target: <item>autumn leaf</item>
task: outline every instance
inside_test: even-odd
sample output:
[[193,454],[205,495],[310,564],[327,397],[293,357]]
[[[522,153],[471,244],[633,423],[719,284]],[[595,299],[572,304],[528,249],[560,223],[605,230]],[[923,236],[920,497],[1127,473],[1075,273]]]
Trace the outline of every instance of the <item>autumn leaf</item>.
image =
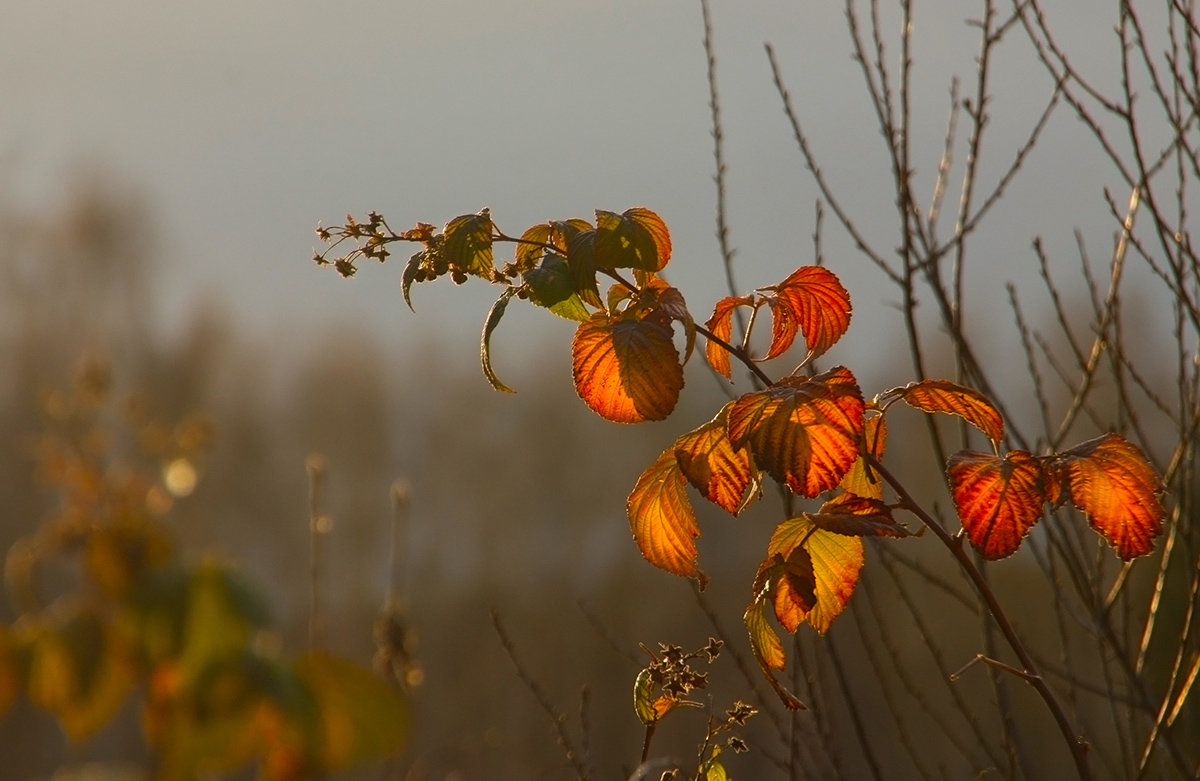
[[818,512],[807,516],[818,528],[838,534],[857,536],[880,536],[897,538],[911,535],[909,531],[895,520],[889,506],[880,500],[848,493],[843,493],[824,503]]
[[772,315],[772,339],[766,355],[762,360],[770,360],[784,353],[793,343],[798,332],[800,324],[790,302],[777,296],[771,296],[766,299]]
[[[882,478],[866,463],[861,453],[839,485],[843,489],[858,496],[882,500],[883,488]],[[863,450],[871,454],[877,461],[882,460],[886,444],[887,430],[884,416],[876,414],[864,417]]]
[[816,525],[809,514],[803,514],[778,525],[768,545],[767,556],[760,568],[769,567],[778,559],[785,562],[792,561],[795,549],[803,546],[811,560],[815,589],[816,605],[806,610],[804,595],[796,591],[797,580],[784,578],[774,580],[772,596],[776,617],[788,632],[795,632],[800,623],[807,622],[821,634],[827,632],[834,619],[841,613],[854,590],[864,561],[862,538],[823,530]]
[[496,273],[493,261],[492,230],[493,226],[489,210],[485,208],[476,214],[459,216],[450,221],[443,230],[442,257],[452,265],[469,274],[491,280]]
[[796,330],[790,325],[780,326],[781,312],[785,311],[804,334],[810,359],[826,352],[848,329],[852,309],[849,295],[835,274],[824,267],[816,266],[802,266],[773,288],[775,294],[772,306],[776,334],[769,354],[780,355],[790,344],[790,338],[785,345],[779,339],[785,338],[789,328],[793,338]]
[[1045,499],[1043,472],[1040,460],[1025,451],[1016,450],[1003,457],[972,451],[961,451],[950,458],[947,471],[954,503],[963,525],[973,546],[988,560],[1004,558],[1014,553],[1040,516]]
[[[732,332],[732,313],[737,306],[752,306],[752,300],[744,297],[726,297],[716,303],[713,314],[705,325],[708,331],[724,342],[729,343]],[[706,357],[711,367],[727,379],[731,379],[731,367],[729,353],[725,348],[710,338],[706,346]]]
[[512,394],[514,391],[499,380],[492,367],[490,356],[490,337],[503,315],[509,301],[517,292],[517,288],[509,287],[502,294],[493,305],[487,315],[481,338],[481,364],[485,376],[494,389]]
[[654,211],[636,206],[620,214],[600,210],[596,211],[595,264],[599,268],[630,268],[652,271],[661,270],[669,261],[672,247],[668,229],[664,221]]
[[683,372],[678,353],[673,343],[671,329],[655,322],[633,318],[613,318],[599,312],[578,327],[572,346],[573,372],[577,393],[594,412],[612,422],[633,423],[665,419],[674,408],[683,385]]
[[1084,443],[1058,455],[1054,462],[1059,489],[1077,507],[1086,513],[1091,526],[1115,547],[1119,556],[1126,561],[1150,553],[1156,538],[1161,534],[1164,511],[1158,495],[1163,490],[1161,480],[1137,447],[1117,434],[1108,434]]
[[736,516],[742,507],[746,491],[752,481],[752,469],[749,454],[744,448],[735,448],[729,438],[727,430],[727,416],[730,404],[726,404],[711,421],[677,439],[673,448],[679,467],[686,479],[709,500],[731,514]]
[[[669,327],[672,320],[680,322],[684,328],[685,344],[684,364],[689,360],[694,348],[696,330],[694,321],[681,292],[661,278],[651,272],[646,272],[640,287],[633,296],[633,305],[638,316],[644,319],[650,319]],[[615,307],[614,300],[621,294],[616,290],[611,290],[609,296],[610,311]],[[613,288],[625,288],[622,284]]]
[[959,416],[982,431],[993,443],[999,443],[1004,437],[1004,422],[999,412],[988,398],[980,392],[945,380],[936,379],[917,382],[887,392],[883,395],[896,394],[911,406],[929,412],[951,414]]
[[657,459],[642,473],[627,501],[627,514],[635,541],[644,557],[651,563],[673,574],[696,579],[703,590],[708,578],[697,568],[698,552],[694,539],[700,535],[693,508],[686,492],[687,480],[680,469],[676,456],[676,446],[672,445],[661,453]]
[[728,414],[730,439],[735,447],[748,446],[756,464],[777,480],[803,496],[813,497],[836,486],[848,472],[856,459],[863,426],[864,404],[852,373],[844,367],[836,368],[811,378],[788,377],[766,390],[744,395],[734,402]]
[[749,605],[744,614],[743,621],[747,629],[753,654],[766,680],[786,707],[791,710],[805,710],[804,704],[777,681],[771,671],[783,669],[786,664],[786,657],[782,644],[770,623],[768,615],[768,602],[757,598]]
[[591,228],[568,235],[567,263],[574,281],[574,288],[584,302],[598,308],[602,308],[597,278],[595,255],[596,230]]

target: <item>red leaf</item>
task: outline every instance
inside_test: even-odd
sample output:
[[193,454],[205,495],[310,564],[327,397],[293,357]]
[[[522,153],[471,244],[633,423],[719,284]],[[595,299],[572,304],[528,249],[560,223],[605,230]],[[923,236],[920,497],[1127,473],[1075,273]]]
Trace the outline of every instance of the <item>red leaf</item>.
[[[810,358],[818,356],[828,350],[848,329],[852,309],[849,295],[834,273],[821,266],[804,266],[798,269],[775,288],[776,295],[781,303],[786,305],[805,336]],[[772,351],[777,346],[773,342]]]
[[730,439],[735,447],[748,446],[758,466],[800,495],[812,497],[835,487],[850,469],[858,455],[858,444],[862,436],[864,404],[853,376],[844,366],[808,379],[788,377],[767,390],[744,395],[734,402],[728,414]]
[[[732,311],[739,306],[752,306],[751,299],[740,297],[726,297],[716,303],[713,314],[705,324],[707,329],[724,342],[729,343],[732,332]],[[731,378],[731,368],[729,354],[726,349],[710,339],[707,343],[706,350],[706,357],[711,367],[727,379]]]
[[910,405],[928,412],[952,414],[959,416],[978,428],[994,442],[999,443],[1004,437],[1004,422],[999,412],[988,398],[978,391],[944,380],[924,380],[887,393],[897,392],[904,401]]
[[763,360],[770,360],[784,353],[793,343],[798,332],[800,324],[790,302],[777,296],[771,296],[766,299],[772,314],[772,341]]
[[690,483],[709,500],[734,516],[740,511],[745,493],[752,480],[752,468],[748,451],[743,448],[735,448],[729,439],[727,429],[727,415],[730,404],[726,404],[713,420],[677,439],[674,450],[680,469]]
[[678,466],[674,445],[662,452],[639,478],[627,501],[627,512],[634,538],[644,557],[653,564],[669,572],[685,577],[696,578],[703,590],[708,578],[697,568],[698,554],[695,539],[699,534],[694,511],[686,492],[687,482]]
[[947,470],[954,502],[961,520],[974,547],[988,560],[1004,558],[1014,553],[1040,516],[1045,499],[1043,471],[1040,460],[1025,451],[1011,451],[1003,458],[985,453],[962,451],[951,456]]
[[632,423],[665,419],[674,408],[683,385],[683,372],[670,328],[649,320],[615,318],[599,313],[579,325],[572,346],[574,382],[577,392],[587,405],[600,416],[615,422]]
[[1055,462],[1062,491],[1069,494],[1072,503],[1087,514],[1090,525],[1116,548],[1118,555],[1125,561],[1150,553],[1156,538],[1161,534],[1164,510],[1158,496],[1162,489],[1162,481],[1137,447],[1118,435],[1109,434],[1084,443],[1058,455]]

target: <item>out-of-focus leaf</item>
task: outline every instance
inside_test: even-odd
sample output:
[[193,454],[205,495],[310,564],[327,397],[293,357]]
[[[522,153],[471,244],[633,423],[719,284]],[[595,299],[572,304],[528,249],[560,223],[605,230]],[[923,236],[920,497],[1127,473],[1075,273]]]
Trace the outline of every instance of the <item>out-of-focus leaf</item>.
[[6,627],[0,624],[0,720],[20,695],[22,690],[21,676],[18,669],[15,643],[11,631]]
[[1117,434],[1108,434],[1084,443],[1058,455],[1054,462],[1061,493],[1069,496],[1073,504],[1087,514],[1090,525],[1114,547],[1121,558],[1127,561],[1151,552],[1156,538],[1161,534],[1164,511],[1158,495],[1163,490],[1162,481],[1137,447]]
[[696,578],[702,590],[707,583],[707,577],[697,568],[698,554],[695,538],[700,534],[693,509],[686,492],[687,482],[676,459],[676,446],[672,445],[661,453],[657,459],[642,473],[627,501],[627,513],[634,538],[643,556],[651,563],[669,572],[685,577]]
[[[860,454],[849,471],[839,484],[841,488],[858,496],[881,500],[883,495],[883,480],[865,461]],[[864,418],[863,449],[877,460],[882,460],[886,444],[887,432],[885,420],[882,415],[871,415]]]
[[564,257],[556,254],[546,254],[539,265],[526,271],[523,277],[531,302],[548,309],[553,313],[563,318],[579,321],[585,320],[591,315],[576,290],[574,277]]
[[676,439],[674,451],[680,469],[689,482],[709,500],[734,516],[743,508],[743,500],[752,480],[752,468],[748,451],[744,448],[735,448],[729,438],[727,428],[727,416],[730,405],[726,404],[710,422]]
[[999,443],[1004,437],[1004,422],[999,412],[986,396],[976,390],[945,380],[935,379],[916,382],[885,394],[897,393],[909,405],[928,412],[957,415],[981,430],[992,442]]
[[670,328],[651,321],[608,316],[600,312],[579,325],[572,345],[573,373],[577,393],[594,412],[612,422],[633,423],[665,419],[674,408],[683,385],[683,372]]
[[361,761],[384,758],[398,751],[408,733],[407,709],[397,690],[377,675],[345,659],[322,653],[310,653],[297,660],[294,666],[301,680],[306,683],[315,701],[319,725],[317,744],[322,767],[327,770],[339,770]]
[[516,294],[518,289],[513,287],[507,287],[489,310],[482,333],[480,350],[482,370],[486,378],[494,389],[505,392],[514,393],[512,389],[499,380],[492,367],[490,355],[490,339],[492,333],[498,325],[506,309],[509,300]]
[[123,522],[95,529],[88,535],[86,543],[86,560],[88,573],[100,591],[110,598],[120,600],[128,596],[136,583],[149,569],[164,565],[172,554],[172,545],[162,526],[143,522]]
[[794,632],[801,622],[806,622],[823,635],[843,609],[855,589],[864,559],[862,538],[829,532],[818,528],[807,513],[779,524],[768,545],[766,565],[778,560],[790,561],[797,547],[804,547],[811,558],[815,587],[816,605],[810,610],[803,610],[803,600],[790,593],[780,593],[780,588],[789,589],[792,585],[782,580],[774,581],[774,605],[777,618],[787,631]]
[[1040,516],[1045,500],[1043,473],[1040,461],[1029,453],[1017,450],[1003,457],[972,451],[962,451],[952,456],[947,469],[952,495],[960,518],[974,547],[988,560],[1004,558],[1014,553]]
[[735,447],[748,446],[756,464],[777,480],[801,495],[813,497],[838,485],[856,460],[863,429],[864,403],[853,375],[844,366],[807,379],[789,376],[765,391],[746,394],[735,401],[728,414],[730,439]]
[[843,493],[824,503],[818,512],[807,516],[819,529],[839,534],[857,536],[883,536],[896,538],[910,536],[909,530],[895,520],[889,506],[880,500],[848,493]]
[[[802,266],[774,288],[777,300],[789,309],[791,315],[805,336],[810,359],[824,353],[841,338],[848,328],[852,309],[849,294],[834,273],[821,266]],[[780,317],[778,307],[772,306],[773,312],[778,323]],[[776,355],[786,349],[786,345],[780,345]],[[773,343],[771,351],[776,351],[777,345]]]
[[78,612],[57,628],[43,627],[32,644],[27,692],[31,702],[54,713],[68,738],[77,741],[84,739],[109,722],[124,703],[136,683],[136,673],[131,651],[118,631],[92,612]]
[[[752,300],[745,297],[725,297],[716,303],[713,314],[705,324],[707,329],[714,335],[728,344],[732,333],[732,312],[739,306],[752,306]],[[706,357],[711,367],[727,379],[731,379],[731,367],[729,354],[725,349],[710,339],[706,346]]]
[[485,208],[476,214],[459,216],[447,223],[443,231],[442,256],[447,262],[469,274],[481,277],[490,281],[495,275],[493,256],[492,233],[493,225],[489,210]]
[[194,680],[207,666],[220,659],[240,655],[247,648],[255,630],[267,622],[267,612],[263,602],[233,571],[214,563],[205,563],[198,567],[192,575],[188,588],[186,615],[183,628],[183,646],[180,659],[186,680]]
[[647,208],[635,207],[620,214],[600,210],[596,211],[595,263],[597,268],[631,268],[657,272],[666,265],[671,256],[671,242],[667,226],[657,214]]

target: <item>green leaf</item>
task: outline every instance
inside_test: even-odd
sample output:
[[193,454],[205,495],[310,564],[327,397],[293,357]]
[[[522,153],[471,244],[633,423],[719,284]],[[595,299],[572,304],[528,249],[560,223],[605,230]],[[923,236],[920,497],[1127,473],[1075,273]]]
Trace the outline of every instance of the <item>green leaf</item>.
[[525,272],[523,278],[530,295],[529,300],[563,318],[578,321],[587,320],[591,315],[575,288],[575,279],[565,258],[555,254],[546,254],[539,265]]
[[490,337],[503,315],[509,301],[517,292],[518,288],[508,287],[489,310],[485,323],[481,339],[481,361],[484,374],[493,388],[504,392],[513,393],[514,391],[499,380],[491,366],[490,351]]
[[655,697],[654,696],[652,674],[648,668],[643,668],[635,679],[634,694],[634,703],[635,711],[642,724],[648,726],[657,722],[659,715],[654,706]]
[[574,288],[584,302],[596,308],[603,308],[596,277],[595,249],[596,229],[588,229],[572,235],[568,241],[567,262],[574,280]]
[[349,661],[323,653],[309,653],[295,662],[296,672],[309,689],[315,701],[318,720],[316,748],[322,767],[328,770],[339,770],[360,762],[388,757],[398,751],[408,732],[407,708],[398,691],[377,675]]
[[671,241],[667,227],[661,218],[651,210],[636,206],[620,214],[600,210],[596,211],[597,228],[596,232],[595,263],[597,268],[632,268],[647,271],[658,271],[666,265],[671,255]]
[[489,210],[485,208],[476,214],[459,216],[450,221],[443,230],[443,239],[441,253],[447,262],[467,273],[490,280],[496,275],[493,259],[492,230],[493,226]]

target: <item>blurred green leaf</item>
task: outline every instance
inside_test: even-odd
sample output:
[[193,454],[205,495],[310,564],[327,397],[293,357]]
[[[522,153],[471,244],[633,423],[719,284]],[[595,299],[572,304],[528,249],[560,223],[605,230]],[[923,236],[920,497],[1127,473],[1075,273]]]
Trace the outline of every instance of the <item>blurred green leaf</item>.
[[357,762],[386,757],[399,749],[407,733],[407,710],[399,692],[382,678],[347,660],[322,653],[311,653],[299,658],[295,664],[296,673],[307,685],[315,701],[318,724],[316,747],[321,766],[330,770],[345,768]]

